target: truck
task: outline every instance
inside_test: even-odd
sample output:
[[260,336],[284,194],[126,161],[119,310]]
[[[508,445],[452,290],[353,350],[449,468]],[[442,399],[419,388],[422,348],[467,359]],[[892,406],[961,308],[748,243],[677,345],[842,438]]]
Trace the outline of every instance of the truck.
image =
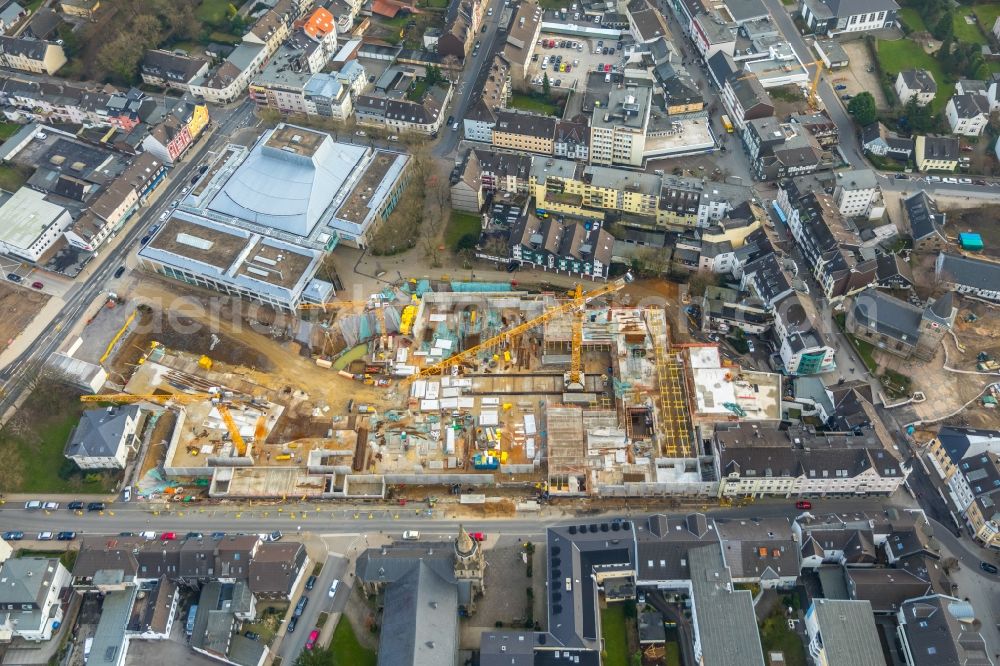
[[723,113],[721,116],[721,121],[728,134],[734,132],[734,127],[728,115]]

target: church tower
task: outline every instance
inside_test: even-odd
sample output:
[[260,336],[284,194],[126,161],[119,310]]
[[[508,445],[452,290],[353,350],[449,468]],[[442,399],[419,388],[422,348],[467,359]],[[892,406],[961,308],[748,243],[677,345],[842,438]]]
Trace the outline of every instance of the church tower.
[[931,360],[934,356],[945,335],[953,326],[958,309],[954,305],[954,292],[949,292],[928,304],[922,315],[919,330],[919,336],[914,351],[914,357],[923,360]]
[[460,524],[458,537],[455,542],[454,574],[456,579],[470,581],[474,597],[483,593],[484,585],[485,563],[484,553],[480,543],[473,539]]

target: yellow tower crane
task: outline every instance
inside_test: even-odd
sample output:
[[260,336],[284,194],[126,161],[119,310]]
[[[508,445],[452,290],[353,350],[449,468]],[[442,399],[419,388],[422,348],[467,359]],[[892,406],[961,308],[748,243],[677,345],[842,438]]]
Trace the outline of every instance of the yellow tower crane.
[[572,327],[571,352],[571,364],[566,383],[567,388],[581,391],[584,387],[584,380],[582,366],[583,322],[585,306],[583,299],[582,287],[578,284],[576,288],[572,293],[574,307]]
[[537,317],[509,329],[495,336],[439,362],[423,368],[416,373],[401,380],[401,386],[406,386],[418,379],[441,374],[449,368],[457,367],[474,358],[480,353],[503,345],[534,328],[554,318],[565,314],[577,308],[583,308],[591,301],[602,296],[616,292],[624,287],[627,282],[623,279],[619,279],[551,308]]
[[172,402],[179,404],[188,404],[211,400],[222,418],[233,442],[240,456],[245,456],[247,451],[246,443],[240,434],[238,426],[223,398],[222,391],[212,393],[151,394],[147,395],[119,394],[102,394],[84,395],[79,399],[83,402],[110,402],[118,404],[126,404],[140,402],[154,402],[161,405]]

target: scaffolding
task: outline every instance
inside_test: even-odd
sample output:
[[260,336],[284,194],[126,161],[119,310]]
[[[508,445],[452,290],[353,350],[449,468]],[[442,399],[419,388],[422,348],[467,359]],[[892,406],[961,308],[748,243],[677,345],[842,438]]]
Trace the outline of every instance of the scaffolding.
[[688,458],[692,456],[691,443],[687,407],[683,386],[683,368],[676,355],[669,352],[667,348],[667,335],[661,312],[647,311],[646,321],[653,341],[657,383],[656,391],[659,416],[660,454],[670,458]]

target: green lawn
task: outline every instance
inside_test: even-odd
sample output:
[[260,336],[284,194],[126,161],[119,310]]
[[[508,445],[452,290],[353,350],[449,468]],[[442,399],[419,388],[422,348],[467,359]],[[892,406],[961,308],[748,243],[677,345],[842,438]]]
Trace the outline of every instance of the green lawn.
[[353,666],[375,666],[377,661],[376,652],[365,647],[359,643],[349,622],[346,617],[342,617],[334,632],[330,648],[335,658],[334,664],[349,664]]
[[998,16],[1000,16],[1000,3],[991,3],[989,4],[981,4],[970,7],[979,20],[980,24],[984,31],[991,32]]
[[905,7],[898,10],[898,15],[902,23],[910,30],[914,32],[918,32],[927,31],[927,28],[919,12],[914,7]]
[[788,628],[787,621],[779,609],[779,613],[767,617],[760,627],[761,641],[764,652],[775,651],[783,651],[786,666],[807,666],[807,662],[805,646],[796,633]]
[[[229,0],[203,0],[195,13],[198,21],[214,26],[220,26],[225,22],[228,16],[227,11],[230,3]],[[238,4],[238,1],[232,4]]]
[[931,56],[925,53],[921,47],[916,43],[907,39],[893,41],[877,40],[877,47],[878,56],[882,70],[890,74],[893,83],[898,72],[906,69],[921,68],[931,72],[938,88],[937,94],[932,104],[932,110],[936,113],[941,112],[954,92],[954,83],[945,77],[939,62]]
[[242,41],[242,37],[230,33],[219,31],[212,31],[209,36],[210,40],[214,42],[232,45],[236,45]]
[[28,398],[15,416],[12,425],[0,433],[0,447],[5,467],[0,473],[1,482],[9,492],[103,494],[112,492],[116,479],[111,473],[95,473],[84,475],[63,454],[70,433],[79,420],[82,410],[78,392],[72,392],[64,386],[43,382]]
[[68,549],[64,551],[55,551],[33,550],[24,549],[17,551],[17,558],[39,557],[44,558],[54,558],[59,559],[63,566],[72,571],[74,565],[78,555],[79,551],[74,549]]
[[0,188],[9,192],[13,192],[20,188],[27,179],[26,175],[21,171],[15,167],[10,165],[0,165]]
[[478,215],[471,214],[452,211],[448,224],[445,230],[445,243],[448,248],[452,250],[456,250],[459,242],[465,235],[474,235],[478,238],[481,228],[481,221]]
[[[964,43],[985,44],[986,40],[976,23],[967,23],[965,16],[971,13],[967,11],[957,11],[953,13],[954,33],[956,40]],[[991,23],[988,29],[993,28]]]
[[601,628],[604,641],[604,651],[607,657],[601,661],[606,666],[628,666],[629,659],[626,630],[626,620],[624,610],[624,604],[619,603],[606,606],[601,612]]
[[668,641],[665,645],[665,652],[664,659],[666,666],[681,666],[680,650],[679,645],[676,641]]
[[407,98],[412,101],[416,102],[420,102],[427,90],[428,86],[426,79],[422,79],[415,82],[412,87],[407,93]]
[[514,93],[512,95],[509,103],[511,107],[527,111],[539,113],[545,115],[554,115],[558,113],[558,106],[538,97]]
[[425,5],[430,8],[445,9],[448,7],[448,0],[426,0]]
[[16,123],[0,122],[0,140],[5,140],[9,138],[25,126]]

